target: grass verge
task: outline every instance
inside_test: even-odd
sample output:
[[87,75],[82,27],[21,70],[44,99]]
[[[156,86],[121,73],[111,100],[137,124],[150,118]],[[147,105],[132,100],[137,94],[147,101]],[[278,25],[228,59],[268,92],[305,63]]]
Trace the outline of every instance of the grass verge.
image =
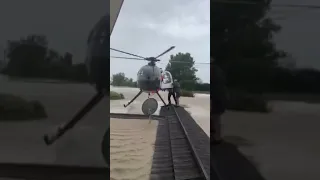
[[113,91],[110,91],[110,100],[117,100],[124,99],[125,98],[123,94],[122,93],[118,93]]
[[28,101],[20,97],[14,95],[8,94],[1,94],[0,92],[0,120],[27,120],[42,119],[47,118],[47,114],[45,109],[43,105],[38,101]]

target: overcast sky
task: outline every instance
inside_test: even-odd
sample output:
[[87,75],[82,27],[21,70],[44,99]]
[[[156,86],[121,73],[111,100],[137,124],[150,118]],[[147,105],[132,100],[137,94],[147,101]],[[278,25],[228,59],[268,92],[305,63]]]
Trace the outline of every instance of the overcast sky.
[[[160,53],[172,45],[177,47],[167,55],[162,57],[163,64],[158,64],[164,68],[169,59],[169,55],[181,52],[190,52],[196,62],[209,62],[209,38],[210,34],[209,29],[209,0],[125,0],[117,22],[111,37],[111,46],[117,48],[144,56],[154,56]],[[54,1],[50,0],[0,0],[0,48],[3,48],[8,40],[18,39],[31,33],[38,33],[47,35],[49,42],[49,46],[63,53],[67,51],[71,52],[74,56],[74,62],[82,62],[84,59],[87,36],[90,30],[100,17],[106,13],[107,1],[103,0],[82,1],[76,0],[58,0]],[[299,66],[303,66],[320,68],[320,52],[318,49],[320,41],[320,26],[318,22],[320,21],[320,10],[297,9],[291,8],[273,8],[272,12],[274,17],[284,17],[284,19],[276,21],[283,27],[282,32],[275,36],[276,43],[278,47],[287,51],[296,59]],[[135,78],[137,70],[145,63],[127,60],[111,59],[111,73],[124,72],[130,77]],[[309,4],[320,5],[319,0],[274,0],[273,3]],[[197,74],[201,79],[207,82],[209,81],[209,67],[206,65],[196,65],[199,70]],[[113,52],[112,55],[120,55]]]
[[26,36],[33,33],[46,35],[49,41],[49,47],[57,50],[61,53],[68,51],[74,55],[74,62],[84,62],[86,43],[89,32],[97,22],[107,11],[108,1],[104,0],[26,0],[0,0],[0,48],[2,49],[6,44],[6,40],[17,40],[21,37]]
[[[144,56],[156,56],[171,46],[176,46],[176,48],[166,55],[161,58],[162,62],[159,66],[165,68],[166,64],[169,60],[170,55],[180,52],[184,53],[189,52],[196,62],[210,62],[210,9],[209,5],[210,0],[134,0],[125,0],[111,37],[110,46],[119,49]],[[135,61],[131,60],[111,59],[111,74],[123,72],[129,77],[136,79],[136,75],[139,68],[147,63],[145,62]],[[205,82],[210,82],[210,69],[209,65],[195,65],[198,69],[197,76]],[[110,54],[118,56],[123,54],[112,52]]]
[[[275,36],[275,41],[279,49],[282,49],[292,54],[293,58],[296,59],[297,65],[300,67],[309,67],[320,68],[320,28],[320,9],[313,9],[291,8],[286,8],[274,7],[272,13],[273,13],[272,17],[276,17],[277,18],[276,22],[282,26],[282,31]],[[316,5],[320,6],[320,1],[316,0],[273,0],[273,3],[300,4],[305,4]]]

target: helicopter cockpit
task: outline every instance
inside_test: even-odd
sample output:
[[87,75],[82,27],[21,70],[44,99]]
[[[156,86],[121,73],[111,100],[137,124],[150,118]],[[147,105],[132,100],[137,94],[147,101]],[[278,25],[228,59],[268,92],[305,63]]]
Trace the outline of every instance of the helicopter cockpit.
[[171,73],[168,71],[164,71],[163,76],[163,80],[161,84],[161,89],[168,89],[172,88],[173,79]]

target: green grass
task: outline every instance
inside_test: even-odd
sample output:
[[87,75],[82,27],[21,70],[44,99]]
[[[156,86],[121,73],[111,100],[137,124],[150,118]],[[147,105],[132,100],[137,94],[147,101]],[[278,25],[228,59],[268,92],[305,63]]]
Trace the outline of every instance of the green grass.
[[38,101],[28,101],[20,97],[9,94],[0,94],[0,120],[26,120],[43,119],[47,117],[47,114],[43,105]]
[[124,99],[125,98],[123,94],[122,93],[118,93],[113,91],[110,91],[110,100],[117,100]]

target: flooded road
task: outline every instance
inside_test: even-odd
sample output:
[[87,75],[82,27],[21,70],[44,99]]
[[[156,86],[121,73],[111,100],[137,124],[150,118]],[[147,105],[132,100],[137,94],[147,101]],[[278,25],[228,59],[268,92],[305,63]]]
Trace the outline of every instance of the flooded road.
[[43,141],[43,135],[54,128],[72,117],[95,93],[94,89],[89,84],[69,84],[47,83],[31,83],[16,81],[8,81],[1,77],[0,84],[0,93],[8,93],[20,96],[30,100],[37,100],[41,102],[46,109],[48,115],[48,119],[20,122],[0,122],[0,144],[2,148],[0,150],[0,162],[33,163],[58,164],[71,165],[94,166],[105,166],[101,152],[101,143],[104,132],[109,126],[108,114],[109,110],[109,103],[106,98],[100,103],[73,129],[51,146],[46,146]]
[[[68,119],[82,106],[87,102],[95,92],[93,88],[87,84],[28,83],[13,81],[8,81],[0,77],[0,93],[12,93],[33,100],[40,100],[44,105],[49,115],[48,119],[28,122],[0,122],[0,162],[26,162],[56,164],[71,164],[95,166],[105,166],[100,151],[100,145],[104,131],[109,124],[108,117],[108,112],[129,113],[137,113],[142,114],[141,105],[147,95],[143,94],[130,107],[124,108],[123,105],[139,91],[130,88],[111,88],[111,90],[123,93],[127,99],[123,100],[112,101],[109,108],[109,100],[105,99],[78,125],[52,146],[48,147],[42,142],[42,135],[51,128]],[[266,179],[279,180],[287,179],[296,180],[304,179],[317,180],[320,175],[318,168],[320,160],[320,146],[318,142],[320,122],[320,105],[295,102],[271,101],[274,111],[268,114],[237,112],[230,111],[225,113],[222,118],[225,139],[239,145],[239,150],[252,159]],[[201,127],[208,133],[210,124],[209,117],[209,98],[204,95],[196,95],[196,98],[182,98],[181,102],[191,114]],[[167,101],[166,93],[161,93],[166,101]],[[163,104],[156,96],[155,98],[159,101],[159,105]]]

